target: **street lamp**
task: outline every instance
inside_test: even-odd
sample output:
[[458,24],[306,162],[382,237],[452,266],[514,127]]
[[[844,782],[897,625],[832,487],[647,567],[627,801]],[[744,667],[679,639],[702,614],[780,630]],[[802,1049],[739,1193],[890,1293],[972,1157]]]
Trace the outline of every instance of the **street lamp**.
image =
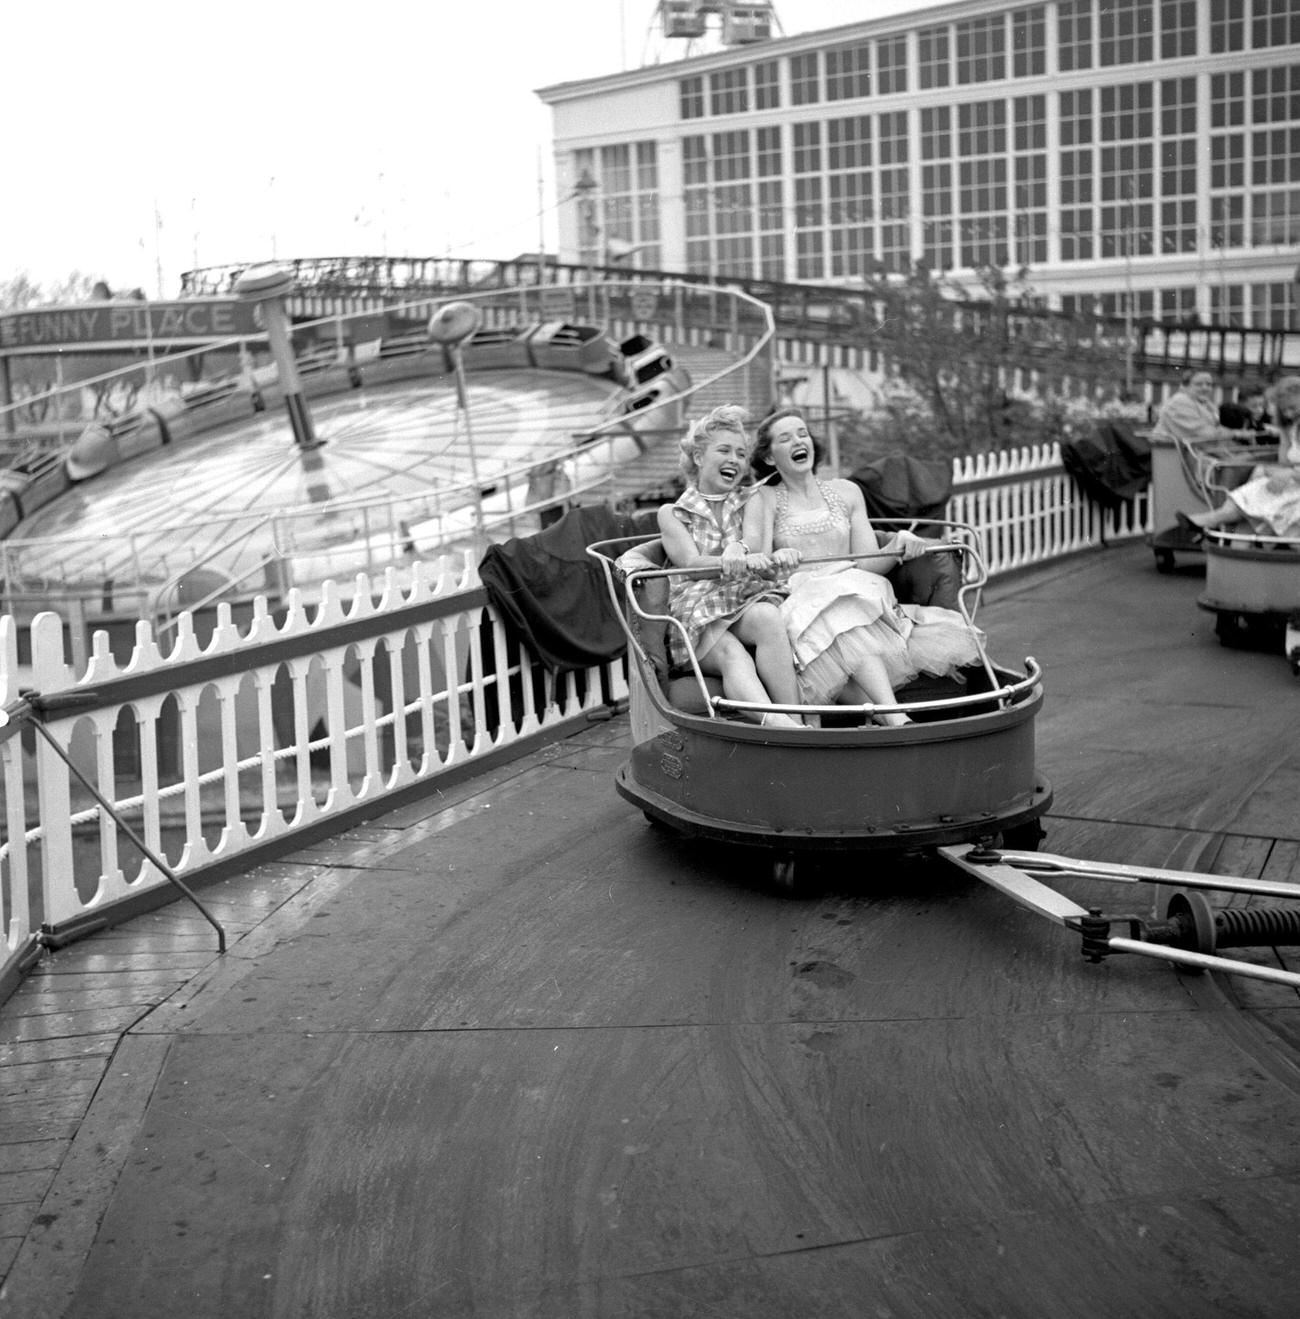
[[486,542],[483,502],[483,490],[479,475],[476,450],[471,421],[462,350],[463,345],[482,325],[482,310],[475,304],[464,301],[455,301],[444,305],[431,315],[426,331],[429,341],[444,348],[452,364],[456,391],[457,408],[456,419],[464,421],[471,477],[474,493],[475,528],[480,545]]

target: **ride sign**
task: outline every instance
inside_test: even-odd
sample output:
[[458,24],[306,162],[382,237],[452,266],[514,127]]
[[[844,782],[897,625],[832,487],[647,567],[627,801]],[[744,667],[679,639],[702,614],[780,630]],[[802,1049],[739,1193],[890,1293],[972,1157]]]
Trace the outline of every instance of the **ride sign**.
[[264,332],[254,318],[254,306],[232,299],[205,298],[171,302],[108,302],[0,313],[0,350],[22,352],[67,347],[160,342],[198,344]]

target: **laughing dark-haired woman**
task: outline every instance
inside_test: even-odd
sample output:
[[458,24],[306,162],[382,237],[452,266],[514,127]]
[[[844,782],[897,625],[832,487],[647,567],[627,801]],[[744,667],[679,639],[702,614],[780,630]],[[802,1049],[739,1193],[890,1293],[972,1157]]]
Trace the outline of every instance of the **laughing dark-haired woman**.
[[[754,552],[770,553],[776,566],[791,571],[788,596],[781,606],[794,655],[801,696],[805,704],[830,704],[854,681],[873,705],[893,705],[896,690],[923,672],[944,676],[979,659],[981,639],[959,612],[935,606],[900,605],[885,574],[902,561],[922,554],[934,543],[907,531],[897,532],[883,546],[870,523],[861,489],[850,480],[820,480],[816,471],[821,454],[800,412],[784,408],[758,426],[753,461],[757,474],[768,478],[752,498],[745,513],[744,540]],[[881,711],[872,716],[875,722],[892,725],[910,722],[903,713]],[[883,556],[855,564],[838,557],[878,552]],[[800,568],[799,563],[819,557],[836,560]]]

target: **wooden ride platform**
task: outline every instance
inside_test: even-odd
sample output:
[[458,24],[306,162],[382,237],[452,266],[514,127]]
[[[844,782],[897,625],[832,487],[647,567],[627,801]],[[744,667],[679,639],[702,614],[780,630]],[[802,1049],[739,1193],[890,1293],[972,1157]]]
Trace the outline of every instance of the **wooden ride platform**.
[[[232,934],[221,959],[210,927],[181,903],[58,952],[0,1012],[0,1314],[77,1318],[156,1315],[794,1316],[1289,1316],[1295,1311],[1300,1213],[1300,999],[1282,986],[1177,974],[1164,963],[1117,956],[1090,966],[1074,939],[943,863],[832,856],[812,862],[805,896],[779,897],[747,852],[654,831],[611,787],[629,732],[622,716],[411,808],[204,893]],[[1156,573],[1145,545],[1094,553],[992,586],[979,619],[1002,655],[1034,655],[1045,671],[1037,762],[1056,788],[1045,847],[1085,858],[1300,881],[1300,759],[1294,681],[1279,655],[1221,649],[1197,600],[1199,572]],[[1150,909],[1153,890],[1061,883],[1075,900]],[[1297,969],[1295,951],[1258,949],[1236,954]]]

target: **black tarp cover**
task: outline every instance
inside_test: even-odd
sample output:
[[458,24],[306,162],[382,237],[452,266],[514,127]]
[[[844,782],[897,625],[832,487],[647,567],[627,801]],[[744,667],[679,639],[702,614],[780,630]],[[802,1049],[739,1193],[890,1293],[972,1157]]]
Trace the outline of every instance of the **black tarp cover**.
[[571,510],[551,526],[536,534],[489,546],[479,566],[480,578],[491,600],[505,620],[508,628],[549,671],[556,673],[582,669],[608,661],[624,652],[626,639],[605,586],[600,567],[585,552],[590,543],[622,537],[653,533],[658,529],[654,510],[625,516],[603,506],[585,506]]
[[1137,434],[1131,425],[1121,420],[1103,420],[1096,422],[1090,434],[1060,443],[1062,464],[1085,495],[1102,508],[1117,509],[1133,499],[1149,485],[1151,474],[1151,447],[1146,438]]
[[952,467],[950,462],[927,462],[904,454],[892,454],[876,460],[854,471],[850,478],[862,489],[869,517],[879,518],[942,518],[952,489]]

